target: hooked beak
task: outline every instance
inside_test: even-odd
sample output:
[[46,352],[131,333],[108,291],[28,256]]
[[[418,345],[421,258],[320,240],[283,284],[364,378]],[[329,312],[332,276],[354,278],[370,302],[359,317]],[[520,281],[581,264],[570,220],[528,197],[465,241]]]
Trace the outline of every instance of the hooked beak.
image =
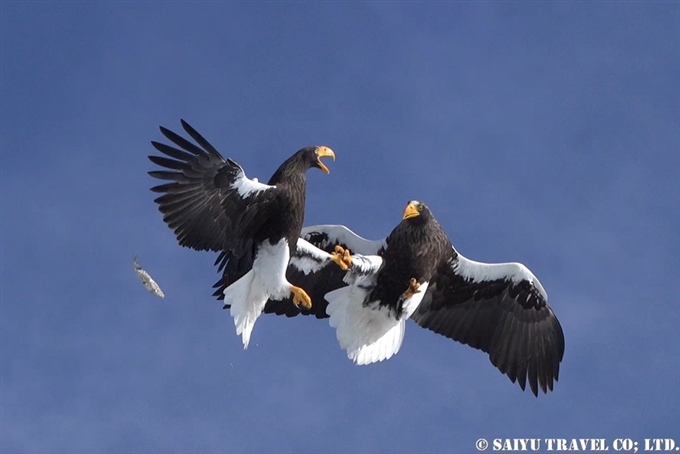
[[416,206],[416,205],[411,202],[409,202],[406,207],[403,213],[403,217],[402,220],[404,220],[419,216],[421,214]]
[[321,162],[321,157],[331,157],[335,162],[335,153],[329,148],[324,146],[320,146],[316,148],[317,161],[319,166],[326,174],[330,173],[329,169]]

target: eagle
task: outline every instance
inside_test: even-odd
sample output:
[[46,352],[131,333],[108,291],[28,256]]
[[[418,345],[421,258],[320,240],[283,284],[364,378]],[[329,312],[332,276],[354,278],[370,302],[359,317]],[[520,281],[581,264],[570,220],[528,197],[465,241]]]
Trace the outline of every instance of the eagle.
[[[304,219],[306,191],[306,171],[314,167],[330,173],[320,158],[327,157],[335,159],[335,152],[326,146],[310,146],[300,149],[280,165],[266,184],[247,177],[242,167],[232,159],[225,159],[207,140],[185,121],[181,119],[181,125],[193,142],[161,126],[160,131],[173,145],[152,141],[153,147],[165,156],[150,155],[149,160],[163,169],[148,172],[150,176],[169,182],[150,188],[154,192],[163,194],[155,199],[164,221],[174,232],[180,245],[200,251],[216,251],[228,264],[226,269],[239,271],[230,275],[231,280],[223,289],[223,297],[230,307],[237,334],[241,335],[244,348],[248,347],[254,325],[268,300],[286,299],[296,307],[307,309],[312,308],[312,299],[302,287],[291,284],[285,277],[290,257],[297,253],[308,256],[310,260],[324,260],[328,265],[330,256],[299,239]],[[306,254],[301,248],[310,249]]]
[[[399,351],[404,337],[406,319],[411,319],[422,327],[488,354],[491,363],[524,391],[528,380],[532,393],[537,397],[539,388],[545,393],[553,390],[554,382],[558,381],[565,348],[563,330],[553,310],[548,304],[547,294],[539,281],[527,267],[519,263],[482,263],[468,259],[457,251],[427,205],[414,199],[406,205],[401,221],[385,239],[374,241],[366,240],[342,225],[311,226],[302,229],[302,239],[331,256],[321,258],[303,272],[291,262],[288,272],[289,280],[304,285],[316,300],[312,309],[296,307],[287,299],[267,302],[264,312],[289,316],[313,314],[318,318],[329,318],[340,345],[355,364],[364,365],[388,359]],[[337,266],[328,266],[328,260]]]

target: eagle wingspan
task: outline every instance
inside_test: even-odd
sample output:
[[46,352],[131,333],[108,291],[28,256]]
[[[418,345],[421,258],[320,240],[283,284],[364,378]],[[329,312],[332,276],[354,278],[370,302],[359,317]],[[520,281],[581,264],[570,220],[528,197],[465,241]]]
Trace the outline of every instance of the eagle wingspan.
[[240,165],[230,159],[225,160],[211,144],[185,121],[181,120],[182,127],[198,145],[191,142],[164,127],[160,127],[161,133],[179,148],[153,141],[151,143],[156,149],[167,156],[149,156],[150,161],[165,169],[148,172],[153,177],[172,182],[152,187],[152,191],[164,194],[154,200],[158,204],[164,220],[176,235],[180,245],[198,250],[224,251],[231,250],[241,254],[247,246],[247,236],[243,233],[248,231],[248,226],[244,226],[242,220],[245,207],[256,204],[261,197],[262,191],[272,191],[276,186],[270,186],[248,179]]
[[476,262],[454,253],[453,258],[441,266],[432,281],[419,307],[411,317],[420,326],[489,354],[492,364],[524,390],[528,379],[533,395],[538,395],[538,387],[545,393],[553,388],[553,383],[559,379],[559,367],[564,355],[564,335],[560,324],[547,302],[547,294],[536,277],[523,265],[518,263],[490,264]]

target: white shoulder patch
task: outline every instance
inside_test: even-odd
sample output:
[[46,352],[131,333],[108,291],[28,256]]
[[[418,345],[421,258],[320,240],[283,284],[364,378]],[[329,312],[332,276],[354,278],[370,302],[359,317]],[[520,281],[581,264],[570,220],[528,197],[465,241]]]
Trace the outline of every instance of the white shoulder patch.
[[480,282],[502,280],[507,280],[516,283],[527,281],[536,287],[542,294],[547,302],[547,294],[540,282],[536,277],[525,265],[516,262],[492,264],[474,261],[467,258],[458,253],[457,261],[452,267],[454,272],[458,275],[474,282]]
[[258,182],[257,178],[252,179],[252,180],[247,177],[244,170],[239,165],[239,171],[233,183],[232,182],[231,188],[237,191],[242,198],[246,198],[254,194],[267,190],[275,188],[275,186],[272,186]]

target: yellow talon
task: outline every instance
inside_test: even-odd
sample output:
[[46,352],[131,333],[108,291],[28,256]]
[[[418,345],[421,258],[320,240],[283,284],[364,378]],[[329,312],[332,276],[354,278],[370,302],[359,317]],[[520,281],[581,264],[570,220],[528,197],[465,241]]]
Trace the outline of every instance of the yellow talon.
[[416,294],[420,292],[419,287],[420,289],[420,285],[415,278],[411,278],[409,282],[409,286],[407,290],[403,293],[402,297],[405,298],[409,298]]
[[350,252],[348,249],[344,249],[341,245],[336,245],[334,251],[331,255],[331,260],[339,266],[343,271],[348,269],[352,266],[352,262]]
[[311,299],[307,293],[300,287],[292,286],[291,291],[293,295],[293,303],[299,308],[301,307],[308,310],[311,309],[312,305]]

